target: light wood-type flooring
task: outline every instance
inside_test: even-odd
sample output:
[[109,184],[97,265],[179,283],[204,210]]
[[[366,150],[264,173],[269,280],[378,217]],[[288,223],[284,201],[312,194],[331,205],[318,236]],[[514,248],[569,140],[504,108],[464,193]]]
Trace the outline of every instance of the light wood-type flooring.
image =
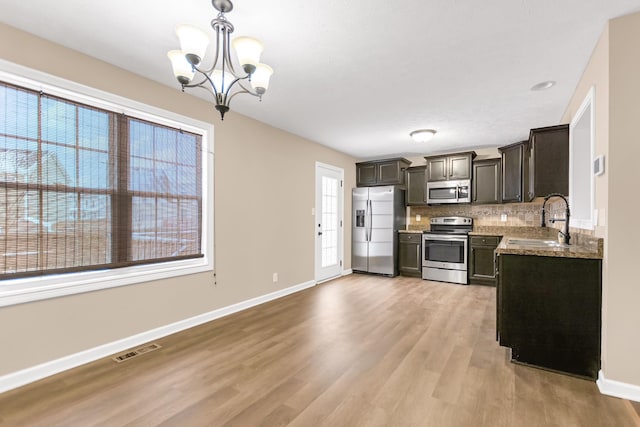
[[391,278],[354,274],[156,341],[163,348],[119,364],[107,358],[0,395],[0,426],[281,426],[564,426],[636,426],[633,411],[627,401],[601,395],[593,382],[510,363],[507,349],[499,347],[495,340],[495,288],[457,285],[407,278]]

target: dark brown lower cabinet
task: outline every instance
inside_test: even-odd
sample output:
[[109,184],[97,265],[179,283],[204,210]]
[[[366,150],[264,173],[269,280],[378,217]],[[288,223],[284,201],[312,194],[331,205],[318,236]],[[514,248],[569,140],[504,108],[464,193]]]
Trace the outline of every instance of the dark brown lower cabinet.
[[501,236],[470,236],[469,257],[469,267],[468,272],[469,284],[474,284],[496,286],[497,280],[495,272],[496,268],[495,263],[494,252],[501,239]]
[[422,257],[421,253],[422,239],[422,234],[418,233],[399,233],[398,266],[399,274],[403,276],[422,277]]
[[512,361],[596,380],[600,368],[601,346],[601,278],[602,260],[502,254],[498,258],[499,272],[498,279],[498,338],[501,346],[511,347]]

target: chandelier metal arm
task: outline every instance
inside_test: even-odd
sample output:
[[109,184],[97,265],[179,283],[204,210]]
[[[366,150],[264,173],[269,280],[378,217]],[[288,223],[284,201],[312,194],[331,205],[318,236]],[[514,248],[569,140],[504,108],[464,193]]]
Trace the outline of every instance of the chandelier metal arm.
[[[174,67],[174,73],[183,89],[199,87],[208,91],[213,97],[215,101],[215,108],[220,112],[222,120],[229,109],[230,102],[237,94],[246,93],[261,99],[268,86],[269,78],[274,71],[265,64],[258,64],[263,45],[258,41],[249,37],[240,37],[238,44],[233,47],[239,50],[241,45],[245,55],[244,62],[240,62],[241,68],[237,72],[231,59],[231,35],[234,31],[234,26],[226,19],[225,14],[233,9],[232,0],[212,0],[212,5],[219,12],[216,18],[212,19],[211,26],[216,34],[215,39],[216,47],[211,66],[206,68],[202,61],[207,40],[202,41],[202,37],[197,34],[193,36],[193,30],[182,31],[189,43],[194,40],[194,50],[185,51],[187,63],[191,66],[191,70],[185,69],[184,59],[180,60],[173,50],[168,55]],[[254,73],[258,76],[254,82],[251,81]],[[252,85],[247,85],[245,81],[250,81]],[[198,50],[199,45],[202,50]]]

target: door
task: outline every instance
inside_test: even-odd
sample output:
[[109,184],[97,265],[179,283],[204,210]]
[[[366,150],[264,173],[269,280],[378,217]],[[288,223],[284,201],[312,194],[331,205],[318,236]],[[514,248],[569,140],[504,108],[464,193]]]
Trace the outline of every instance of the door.
[[368,272],[389,275],[393,275],[395,271],[395,263],[394,250],[395,244],[394,215],[395,187],[389,186],[384,187],[373,187],[369,189],[370,224],[369,231],[369,265]]
[[343,241],[343,202],[344,198],[343,185],[343,170],[336,167],[316,162],[316,196],[315,219],[315,278],[317,283],[341,275],[342,271]]

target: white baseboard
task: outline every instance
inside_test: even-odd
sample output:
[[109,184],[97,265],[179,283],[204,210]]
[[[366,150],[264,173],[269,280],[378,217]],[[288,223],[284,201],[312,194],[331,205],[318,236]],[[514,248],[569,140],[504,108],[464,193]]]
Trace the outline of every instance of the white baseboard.
[[346,269],[348,270],[343,270],[341,274],[343,276],[345,276],[353,273],[353,270],[351,269]]
[[601,393],[607,395],[634,401],[640,402],[640,386],[621,382],[613,380],[606,379],[602,370],[600,370],[596,383]]
[[274,300],[305,289],[315,286],[316,282],[312,280],[306,282],[222,308],[173,323],[122,339],[31,367],[5,375],[0,376],[0,393],[17,388],[24,385],[79,366],[172,334],[249,308]]

